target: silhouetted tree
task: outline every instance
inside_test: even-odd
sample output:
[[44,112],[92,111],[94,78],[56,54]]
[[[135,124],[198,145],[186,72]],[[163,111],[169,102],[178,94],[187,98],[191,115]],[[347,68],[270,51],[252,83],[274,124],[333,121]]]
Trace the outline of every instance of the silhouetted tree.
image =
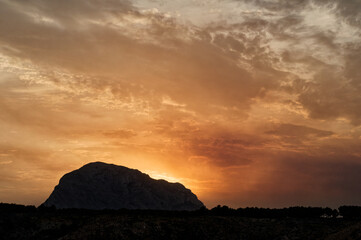
[[2,203],[0,203],[0,212],[29,212],[36,211],[36,207],[31,205],[28,206],[16,204]]
[[345,218],[361,218],[361,207],[359,206],[341,206],[340,205],[339,210],[340,215],[344,217]]

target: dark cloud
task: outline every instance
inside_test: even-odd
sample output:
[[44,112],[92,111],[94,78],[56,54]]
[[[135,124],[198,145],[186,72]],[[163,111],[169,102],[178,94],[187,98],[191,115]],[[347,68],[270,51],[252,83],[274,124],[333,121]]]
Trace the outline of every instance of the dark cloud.
[[315,78],[316,82],[310,86],[306,87],[304,91],[300,93],[299,98],[300,103],[309,111],[310,117],[318,119],[335,119],[341,117],[345,117],[350,120],[353,125],[360,125],[361,113],[361,101],[360,90],[352,86],[349,81],[345,81],[344,76],[338,72],[328,69],[317,74]]
[[[336,156],[326,154],[321,157],[314,157],[307,155],[299,155],[293,156],[288,156],[280,162],[275,171],[271,181],[274,186],[269,188],[270,189],[290,190],[294,192],[287,197],[292,197],[292,201],[298,202],[303,205],[312,204],[326,205],[326,203],[335,206],[342,204],[358,204],[356,199],[361,197],[358,193],[360,192],[360,187],[358,183],[361,179],[360,173],[361,167],[359,163],[359,159],[352,156],[348,156],[340,155]],[[316,197],[311,197],[314,193]],[[345,162],[345,157],[348,159]]]
[[276,126],[273,130],[267,131],[266,133],[278,136],[289,137],[305,138],[314,137],[325,137],[333,135],[333,131],[326,131],[308,127],[307,126],[303,126],[290,124],[281,124]]
[[290,1],[284,0],[278,0],[274,1],[260,0],[253,1],[249,0],[244,0],[247,2],[258,5],[269,10],[277,12],[280,11],[284,11],[288,13],[292,13],[303,9],[312,1],[309,0],[294,0]]
[[[335,145],[326,145],[308,146],[301,151],[282,150],[272,151],[265,153],[263,160],[255,160],[249,165],[237,168],[233,170],[229,168],[224,169],[226,176],[225,181],[230,187],[236,185],[240,188],[244,187],[246,189],[230,197],[225,196],[225,200],[229,205],[241,206],[286,207],[290,205],[317,206],[326,206],[337,207],[343,204],[358,205],[360,197],[360,187],[358,183],[361,179],[360,172],[361,168],[360,161],[360,155],[354,154],[355,146],[350,147],[346,146],[350,141],[344,141],[339,139],[337,143],[338,148],[334,149]],[[356,144],[360,144],[358,140],[352,140],[352,145]],[[249,189],[246,184],[252,184]],[[345,146],[340,147],[342,141]]]
[[349,0],[345,1],[341,0],[336,0],[332,1],[335,2],[337,6],[337,10],[340,15],[345,20],[354,26],[359,27],[360,29],[361,23],[361,6],[359,1],[355,0]]
[[192,156],[201,156],[207,159],[208,163],[220,167],[239,166],[251,164],[252,160],[259,154],[255,151],[249,150],[247,146],[252,145],[253,148],[255,144],[259,145],[263,143],[251,143],[251,141],[247,139],[235,138],[219,137],[217,138],[196,138],[189,141],[186,147]]

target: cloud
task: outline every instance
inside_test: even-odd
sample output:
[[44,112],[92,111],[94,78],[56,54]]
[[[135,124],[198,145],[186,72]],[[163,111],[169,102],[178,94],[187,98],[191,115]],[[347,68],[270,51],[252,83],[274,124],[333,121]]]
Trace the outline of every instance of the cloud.
[[247,2],[251,2],[261,6],[267,9],[274,11],[292,11],[290,12],[296,11],[308,5],[310,1],[308,0],[295,0],[291,2],[286,0],[269,1],[265,0],[259,0],[255,1],[249,1]]
[[[316,30],[306,35],[301,33],[306,27],[303,17],[294,12],[286,14],[276,21],[259,17],[247,18],[242,23],[220,27],[209,27],[201,31],[179,23],[158,13],[145,13],[139,12],[127,2],[108,1],[98,9],[99,2],[79,2],[63,14],[70,14],[82,24],[73,24],[65,29],[35,21],[25,10],[29,9],[40,16],[45,15],[53,16],[58,22],[67,21],[68,17],[51,12],[57,7],[67,8],[72,4],[38,1],[33,4],[11,4],[7,1],[2,3],[4,7],[4,16],[9,24],[0,26],[0,31],[7,32],[0,41],[17,50],[11,54],[18,57],[30,59],[51,72],[53,68],[68,72],[74,72],[80,76],[72,81],[50,76],[49,80],[78,89],[84,88],[101,94],[108,88],[115,97],[124,101],[132,101],[134,97],[153,101],[152,105],[157,107],[162,100],[159,96],[166,95],[190,109],[206,114],[217,109],[213,106],[224,106],[238,108],[239,112],[246,112],[254,98],[260,97],[267,91],[277,89],[282,82],[293,74],[291,69],[279,69],[280,60],[293,64],[303,63],[306,69],[319,72],[313,80],[316,84],[305,92],[299,92],[299,101],[309,112],[311,117],[319,119],[348,118],[353,124],[358,125],[358,96],[351,87],[339,85],[329,91],[332,95],[339,96],[339,100],[328,97],[326,101],[315,96],[328,96],[322,84],[329,86],[329,80],[323,80],[322,74],[327,75],[348,76],[353,79],[358,79],[351,61],[347,61],[347,74],[333,72],[334,66],[325,64],[324,60],[306,53],[300,57],[296,51],[285,51],[281,57],[268,46],[269,40],[266,34],[271,34],[277,39],[288,42],[312,39],[320,46],[325,46],[329,49],[340,48],[335,43],[335,35],[326,34]],[[291,4],[281,1],[276,4],[262,1],[256,3],[274,11],[292,9],[310,5],[308,1],[298,1]],[[330,110],[347,103],[349,108],[334,112]],[[141,28],[144,33],[141,37],[136,31],[128,32],[133,28]],[[316,70],[315,63],[320,67]],[[352,58],[357,60],[357,54]]]
[[[37,176],[35,169],[45,174],[70,170],[90,160],[114,162],[132,167],[169,172],[179,179],[187,179],[199,189],[212,182],[217,183],[217,189],[213,186],[203,193],[213,201],[218,195],[226,202],[228,196],[236,207],[241,202],[280,205],[299,200],[309,204],[342,194],[349,196],[350,202],[360,196],[351,193],[358,188],[350,182],[359,178],[353,168],[358,169],[361,115],[360,78],[359,68],[361,64],[359,15],[357,1],[264,1],[208,1],[209,5],[190,2],[169,2],[159,7],[153,2],[139,1],[135,7],[131,1],[95,0],[86,1],[0,0],[0,129],[4,133],[0,138],[7,146],[2,146],[4,163],[11,161],[11,172],[20,177],[25,175],[15,172],[24,165],[29,171],[28,176]],[[188,10],[196,4],[194,12],[178,15],[172,9]],[[326,188],[335,185],[335,192],[327,193]],[[349,175],[352,181],[344,180],[343,175]],[[215,13],[213,5],[222,11]]]
[[103,132],[104,135],[111,138],[125,138],[125,139],[133,137],[137,135],[133,130],[121,129],[119,130],[107,131]]
[[360,27],[361,15],[360,13],[361,7],[358,1],[356,0],[343,1],[341,0],[335,0],[334,2],[336,3],[338,12],[343,18],[345,20],[351,24],[357,27]]
[[281,124],[277,126],[272,130],[266,132],[266,133],[278,136],[289,137],[305,138],[305,137],[309,138],[310,137],[327,137],[333,135],[333,131],[326,131],[308,127],[307,126],[303,126],[290,124]]
[[359,110],[361,101],[359,91],[361,90],[349,83],[349,79],[345,80],[345,75],[333,70],[328,69],[321,72],[315,76],[316,83],[310,85],[310,87],[306,87],[304,91],[299,96],[299,101],[309,112],[311,117],[318,119],[333,119],[341,117],[344,117],[350,120],[352,124],[357,125],[361,124],[360,120],[361,114]]
[[[350,156],[348,161],[344,161],[344,156],[333,156],[327,154],[321,157],[312,157],[300,154],[295,156],[288,156],[281,160],[269,182],[272,186],[264,187],[267,189],[274,189],[275,192],[280,191],[284,198],[292,198],[292,201],[299,203],[300,205],[304,205],[308,202],[318,202],[319,205],[324,205],[326,201],[331,205],[336,206],[340,204],[358,204],[354,197],[361,190],[357,183],[360,179],[358,172],[361,168],[358,158],[356,162],[350,160],[355,158]],[[315,198],[311,197],[314,193],[317,197]]]
[[[337,139],[329,141],[323,144],[317,143],[313,145],[308,145],[301,143],[297,151],[293,151],[292,147],[274,149],[271,144],[267,144],[268,148],[263,148],[263,159],[258,156],[248,165],[239,166],[231,168],[227,167],[222,169],[224,172],[224,189],[232,189],[234,192],[226,192],[223,199],[228,205],[241,206],[284,207],[291,205],[316,206],[326,206],[337,207],[342,204],[358,204],[358,200],[360,189],[358,183],[360,179],[360,155],[355,152],[360,143],[358,139],[348,140]],[[235,184],[239,187],[234,188]]]
[[[17,50],[14,56],[29,60],[49,71],[49,80],[64,85],[69,85],[73,88],[86,88],[99,90],[110,88],[112,94],[124,101],[129,101],[133,98],[153,98],[155,104],[159,104],[158,96],[168,95],[175,101],[184,104],[189,108],[197,111],[206,113],[214,110],[213,106],[230,106],[240,109],[247,108],[250,104],[250,99],[257,97],[262,88],[266,89],[275,87],[277,78],[281,73],[272,68],[265,59],[264,49],[258,47],[260,42],[257,38],[252,41],[242,40],[247,43],[244,53],[255,55],[248,65],[258,66],[258,75],[254,76],[245,68],[241,67],[236,59],[230,51],[229,47],[244,44],[234,37],[228,37],[223,42],[216,40],[216,47],[211,41],[209,33],[192,28],[175,22],[156,13],[141,13],[134,10],[125,12],[123,5],[114,5],[115,13],[102,5],[98,15],[93,11],[98,3],[94,1],[87,4],[82,2],[69,12],[74,14],[73,18],[83,22],[81,26],[74,24],[64,29],[57,27],[43,24],[32,20],[26,11],[29,6],[20,4],[13,6],[7,2],[2,4],[7,8],[6,12],[8,25],[0,26],[0,31],[7,32],[0,40],[5,44]],[[49,3],[40,1],[30,7],[33,11],[54,16],[60,23],[68,17],[51,13],[55,3]],[[58,71],[71,72],[86,77],[75,79],[71,81],[61,80],[53,74],[54,68]],[[138,29],[145,33],[141,35],[131,29]],[[219,40],[221,35],[216,35]]]

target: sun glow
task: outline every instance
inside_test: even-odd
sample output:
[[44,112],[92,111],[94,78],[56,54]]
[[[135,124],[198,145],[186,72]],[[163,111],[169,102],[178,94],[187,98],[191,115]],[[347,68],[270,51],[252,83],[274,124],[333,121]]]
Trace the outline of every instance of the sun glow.
[[182,181],[182,179],[171,176],[168,174],[163,172],[159,172],[151,170],[145,170],[144,172],[148,174],[151,178],[159,180],[160,179],[161,179],[165,180],[169,182],[176,183],[176,182],[181,183]]

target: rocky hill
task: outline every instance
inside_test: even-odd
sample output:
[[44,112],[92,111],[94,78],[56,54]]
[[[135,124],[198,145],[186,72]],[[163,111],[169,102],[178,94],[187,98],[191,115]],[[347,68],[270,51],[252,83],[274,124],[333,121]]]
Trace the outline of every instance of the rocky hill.
[[59,183],[49,197],[42,205],[49,207],[54,206],[59,209],[72,208],[77,208],[98,210],[103,209],[144,209],[167,210],[196,210],[203,206],[202,202],[198,200],[196,195],[179,183],[170,183],[164,180],[156,180],[137,170],[131,169],[121,166],[99,162],[94,162],[83,166],[79,169],[66,174],[60,179]]

